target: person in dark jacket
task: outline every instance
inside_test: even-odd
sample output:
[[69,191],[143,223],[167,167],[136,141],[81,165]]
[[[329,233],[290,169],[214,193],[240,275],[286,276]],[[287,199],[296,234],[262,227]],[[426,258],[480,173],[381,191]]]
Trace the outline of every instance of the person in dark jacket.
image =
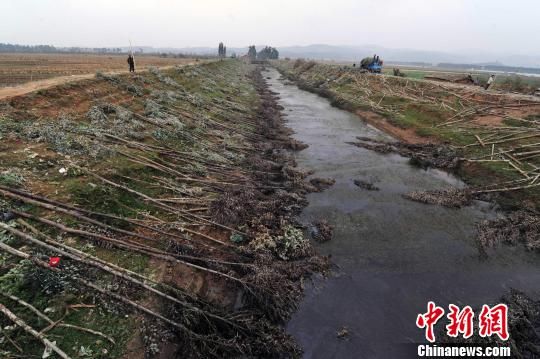
[[132,54],[129,54],[127,61],[129,65],[129,71],[131,72],[135,72],[135,65],[134,58]]

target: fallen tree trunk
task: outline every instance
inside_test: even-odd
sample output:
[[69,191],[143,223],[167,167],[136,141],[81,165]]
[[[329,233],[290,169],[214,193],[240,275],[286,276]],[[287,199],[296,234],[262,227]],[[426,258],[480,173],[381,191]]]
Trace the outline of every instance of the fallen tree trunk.
[[[36,308],[30,304],[15,296],[8,294],[4,293],[0,293],[2,295],[10,299],[27,308],[33,312],[39,317],[46,321],[50,324],[55,326],[62,327],[70,328],[81,331],[93,334],[104,338],[111,342],[112,344],[116,344],[114,340],[110,337],[100,332],[91,329],[85,328],[70,324],[64,323],[59,323],[55,322],[43,313]],[[41,333],[42,333],[46,330],[42,330]]]
[[43,343],[46,347],[50,348],[63,359],[72,359],[66,353],[59,348],[53,343],[48,340],[43,334],[41,334],[28,325],[21,319],[13,313],[2,304],[0,302],[0,311],[16,324],[20,327],[26,332],[30,334]]

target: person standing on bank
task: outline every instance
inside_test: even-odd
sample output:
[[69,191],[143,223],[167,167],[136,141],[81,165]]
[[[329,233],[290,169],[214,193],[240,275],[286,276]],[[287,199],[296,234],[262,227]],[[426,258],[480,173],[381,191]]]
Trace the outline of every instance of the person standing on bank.
[[135,65],[134,58],[132,54],[129,54],[127,61],[129,65],[129,72],[135,72]]
[[495,77],[495,76],[493,73],[489,78],[485,86],[485,90],[488,90],[492,85],[494,81]]

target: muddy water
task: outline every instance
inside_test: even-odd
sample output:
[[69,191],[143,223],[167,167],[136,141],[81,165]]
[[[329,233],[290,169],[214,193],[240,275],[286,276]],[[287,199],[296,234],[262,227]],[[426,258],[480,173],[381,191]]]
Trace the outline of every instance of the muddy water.
[[[304,300],[288,326],[288,330],[304,348],[306,358],[394,358],[409,357],[402,344],[423,342],[423,332],[415,327],[416,315],[425,311],[426,303],[431,300],[444,307],[449,303],[475,306],[494,301],[511,288],[516,288],[533,295],[540,295],[540,262],[537,257],[518,248],[500,248],[486,260],[480,259],[473,240],[474,222],[495,216],[496,212],[486,203],[477,202],[472,206],[458,210],[420,204],[403,199],[402,194],[419,189],[432,189],[463,185],[458,179],[441,171],[433,170],[426,171],[410,166],[406,158],[396,155],[383,155],[347,144],[358,136],[392,139],[350,113],[331,107],[326,99],[283,83],[278,72],[272,69],[264,73],[272,90],[278,93],[288,126],[296,132],[295,138],[310,146],[297,154],[298,167],[314,170],[317,177],[330,177],[336,180],[335,185],[324,192],[309,195],[309,203],[300,220],[306,224],[323,217],[335,226],[334,237],[330,242],[315,245],[321,254],[331,255],[336,268],[333,275],[325,279],[316,279],[308,286]],[[354,178],[373,182],[381,191],[366,191],[354,185]],[[345,339],[338,339],[336,333],[345,326],[351,334]]]

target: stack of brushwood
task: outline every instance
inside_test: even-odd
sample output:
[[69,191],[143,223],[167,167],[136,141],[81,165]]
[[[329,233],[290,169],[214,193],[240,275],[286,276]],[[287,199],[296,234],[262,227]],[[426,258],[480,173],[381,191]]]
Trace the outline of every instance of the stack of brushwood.
[[423,191],[416,191],[402,195],[406,198],[418,202],[429,204],[435,204],[450,207],[459,208],[470,204],[473,198],[469,189],[464,189],[451,188],[445,190]]

